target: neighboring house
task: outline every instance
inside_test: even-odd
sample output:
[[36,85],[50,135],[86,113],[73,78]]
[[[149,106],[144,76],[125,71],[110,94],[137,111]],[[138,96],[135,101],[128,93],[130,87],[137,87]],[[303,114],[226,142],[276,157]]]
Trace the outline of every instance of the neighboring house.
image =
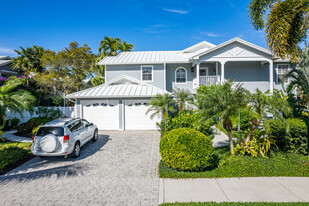
[[[111,129],[128,130],[133,129],[156,129],[156,123],[160,118],[151,119],[145,114],[148,108],[147,104],[153,96],[159,93],[171,92],[175,87],[187,89],[194,93],[200,85],[206,85],[217,84],[229,79],[235,82],[239,82],[243,83],[243,87],[253,92],[258,88],[264,92],[268,90],[281,89],[280,81],[285,73],[289,70],[291,66],[290,62],[275,58],[269,50],[258,46],[238,38],[234,38],[217,46],[205,41],[180,51],[165,51],[123,52],[115,56],[106,57],[98,63],[105,66],[105,77],[106,83],[102,85],[68,95],[67,98],[76,99],[76,116],[85,118],[94,123],[101,129]],[[286,84],[290,80],[286,80]]]
[[0,56],[0,76],[7,78],[7,77],[14,76],[18,74],[17,72],[11,69],[12,61],[10,57],[6,56]]

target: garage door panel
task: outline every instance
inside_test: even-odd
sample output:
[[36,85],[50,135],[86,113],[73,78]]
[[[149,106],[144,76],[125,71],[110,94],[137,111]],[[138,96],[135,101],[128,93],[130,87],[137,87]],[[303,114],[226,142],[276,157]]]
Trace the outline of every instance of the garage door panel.
[[124,112],[125,120],[125,129],[128,130],[156,130],[157,128],[156,123],[161,121],[160,120],[160,116],[155,116],[152,120],[150,117],[152,113],[151,112],[147,114],[146,113],[149,108],[150,107],[146,104],[149,103],[149,100],[132,100],[128,101],[128,100],[124,102],[125,106],[125,114]]
[[99,130],[118,130],[119,128],[119,111],[118,100],[95,100],[93,101],[85,101],[81,102],[83,106],[83,118],[97,125]]

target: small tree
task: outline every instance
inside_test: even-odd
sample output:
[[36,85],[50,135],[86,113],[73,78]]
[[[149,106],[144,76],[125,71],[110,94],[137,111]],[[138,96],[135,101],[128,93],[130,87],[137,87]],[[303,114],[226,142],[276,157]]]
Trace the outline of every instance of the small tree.
[[220,85],[204,86],[200,87],[197,91],[196,100],[196,106],[198,107],[200,115],[202,120],[206,120],[210,118],[219,118],[222,122],[223,128],[227,130],[230,146],[230,150],[232,155],[234,155],[234,148],[232,134],[232,126],[231,117],[238,115],[238,112],[246,106],[246,91],[241,84],[233,85],[233,83],[228,80],[224,84]]
[[185,109],[187,101],[188,102],[192,102],[193,98],[192,99],[192,95],[189,90],[177,88],[173,89],[173,96],[179,108],[179,111],[183,111],[181,110]]
[[152,98],[151,97],[151,102],[147,105],[150,105],[150,107],[146,113],[147,115],[149,112],[153,112],[150,117],[153,118],[157,115],[160,114],[163,116],[163,120],[165,121],[169,114],[169,112],[174,112],[174,105],[173,107],[174,101],[171,95],[166,93],[164,94],[159,94]]

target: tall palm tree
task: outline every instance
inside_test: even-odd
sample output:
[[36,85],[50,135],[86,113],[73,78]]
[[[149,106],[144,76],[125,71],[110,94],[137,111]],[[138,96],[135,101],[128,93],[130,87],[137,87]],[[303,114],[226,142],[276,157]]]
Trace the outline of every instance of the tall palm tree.
[[171,95],[166,93],[164,94],[159,94],[152,98],[150,103],[147,104],[151,106],[150,107],[146,113],[147,115],[149,112],[153,112],[150,117],[153,118],[157,115],[161,115],[163,116],[163,120],[167,119],[169,111],[170,112],[174,112],[174,107],[173,105],[174,101]]
[[[28,78],[29,75],[30,75],[31,71],[35,70],[39,72],[42,72],[44,68],[43,67],[41,63],[41,59],[45,51],[43,47],[39,47],[35,45],[34,46],[26,48],[26,50],[24,47],[20,47],[20,50],[13,50],[17,53],[17,57],[13,58],[13,62],[12,67],[13,69],[18,71],[19,72],[24,72]],[[29,85],[28,79],[27,77],[27,85]]]
[[119,49],[121,52],[130,51],[130,52],[133,51],[134,47],[133,44],[128,43],[125,41],[124,41],[119,45]]
[[0,117],[2,120],[4,126],[6,111],[8,110],[19,113],[22,116],[24,110],[31,110],[33,104],[35,103],[36,99],[29,91],[23,89],[19,89],[24,83],[22,80],[18,79],[13,79],[9,81],[8,81],[3,85],[0,88]]
[[222,121],[223,127],[227,131],[230,145],[230,150],[232,155],[234,155],[234,148],[232,136],[232,126],[231,117],[238,115],[238,112],[246,106],[246,102],[244,96],[246,95],[246,91],[241,84],[234,85],[230,80],[221,85],[203,86],[198,89],[196,97],[196,106],[198,107],[200,116],[202,121],[206,120],[210,118],[218,118]]
[[185,109],[186,105],[187,102],[191,102],[193,100],[192,95],[190,91],[185,89],[176,88],[174,89],[173,90],[173,96],[179,108],[179,111],[183,111],[181,110]]
[[283,118],[282,113],[286,116],[289,116],[291,113],[291,109],[289,104],[286,100],[281,97],[280,91],[276,90],[274,90],[273,95],[269,95],[269,92],[264,93],[262,92],[257,88],[255,92],[253,93],[248,92],[247,99],[248,97],[248,106],[250,110],[252,115],[251,126],[250,130],[246,139],[247,144],[250,140],[254,131],[261,123],[263,119],[267,114],[268,113],[272,114],[274,117],[279,118]]
[[279,56],[283,59],[287,58],[291,58],[292,62],[297,62],[299,58],[299,49],[298,47],[299,43],[305,40],[309,23],[309,0],[251,0],[249,7],[249,15],[251,19],[251,22],[255,29],[260,30],[265,29],[267,43],[273,53]]
[[100,55],[109,56],[113,56],[117,55],[119,51],[119,47],[121,43],[121,42],[120,38],[116,38],[110,37],[105,36],[103,40],[100,41],[100,45],[98,50]]

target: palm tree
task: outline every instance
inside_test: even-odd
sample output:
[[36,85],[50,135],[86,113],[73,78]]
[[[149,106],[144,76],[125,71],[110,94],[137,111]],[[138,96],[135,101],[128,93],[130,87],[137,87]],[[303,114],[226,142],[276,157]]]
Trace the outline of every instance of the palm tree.
[[264,93],[262,92],[257,88],[255,92],[256,93],[252,93],[248,92],[247,99],[248,97],[248,103],[249,111],[250,109],[252,115],[251,126],[250,130],[246,139],[246,143],[249,143],[250,140],[254,131],[261,123],[263,119],[267,114],[268,113],[272,114],[274,117],[279,118],[283,118],[282,113],[286,116],[289,116],[291,113],[291,109],[289,105],[288,101],[282,98],[280,91],[276,90],[274,90],[273,95],[269,95],[269,92]]
[[282,59],[289,58],[294,62],[297,62],[299,58],[299,50],[298,46],[300,42],[304,41],[306,37],[308,27],[309,17],[309,0],[251,0],[249,7],[249,15],[251,19],[252,24],[256,30],[261,30],[265,28],[266,37],[267,43],[271,51],[276,55],[281,57]]
[[[41,63],[41,57],[43,56],[44,52],[45,51],[43,47],[39,47],[35,45],[34,46],[27,48],[20,47],[20,50],[14,50],[17,54],[17,58],[13,58],[13,62],[12,67],[13,69],[18,71],[19,72],[23,72],[25,73],[27,77],[30,75],[31,71],[35,70],[39,72],[42,72],[44,68],[43,67]],[[29,86],[28,78],[27,79],[27,86]]]
[[119,45],[119,49],[121,52],[130,51],[130,52],[133,51],[134,47],[133,44],[128,43],[125,41],[123,41],[122,44]]
[[19,89],[24,83],[22,80],[18,79],[14,79],[7,81],[5,84],[0,87],[0,117],[2,120],[4,126],[6,114],[7,109],[8,110],[19,113],[22,116],[24,110],[31,110],[33,104],[35,103],[36,99],[29,91],[23,89]]
[[105,36],[103,40],[100,41],[100,45],[98,50],[100,55],[109,56],[114,56],[118,54],[119,47],[121,43],[121,42],[120,38],[116,38],[110,37]]
[[166,93],[164,94],[159,94],[152,98],[151,97],[151,102],[147,104],[151,106],[146,113],[147,115],[149,112],[153,112],[150,117],[153,118],[157,115],[160,114],[163,116],[163,120],[167,119],[169,112],[174,112],[174,105],[173,107],[174,100],[173,100],[171,95]]
[[231,117],[238,115],[238,112],[246,106],[246,102],[244,96],[246,95],[246,91],[241,84],[234,85],[230,80],[221,85],[203,86],[198,89],[196,97],[196,103],[195,103],[199,110],[198,112],[200,116],[202,121],[206,120],[210,118],[218,118],[222,121],[223,127],[227,131],[230,145],[230,150],[232,155],[234,155],[234,148],[232,136],[232,126]]
[[302,94],[300,95],[306,95],[304,96],[309,97],[309,47],[307,46],[302,50],[301,54],[301,58],[299,64],[293,67],[292,70],[284,77],[290,79],[290,83],[288,87],[288,90],[291,90],[296,87],[300,90]]
[[193,100],[192,95],[189,90],[177,88],[176,88],[174,89],[173,90],[173,96],[175,100],[178,105],[179,109],[179,111],[183,111],[181,110],[185,109],[186,105],[187,102],[191,102]]

